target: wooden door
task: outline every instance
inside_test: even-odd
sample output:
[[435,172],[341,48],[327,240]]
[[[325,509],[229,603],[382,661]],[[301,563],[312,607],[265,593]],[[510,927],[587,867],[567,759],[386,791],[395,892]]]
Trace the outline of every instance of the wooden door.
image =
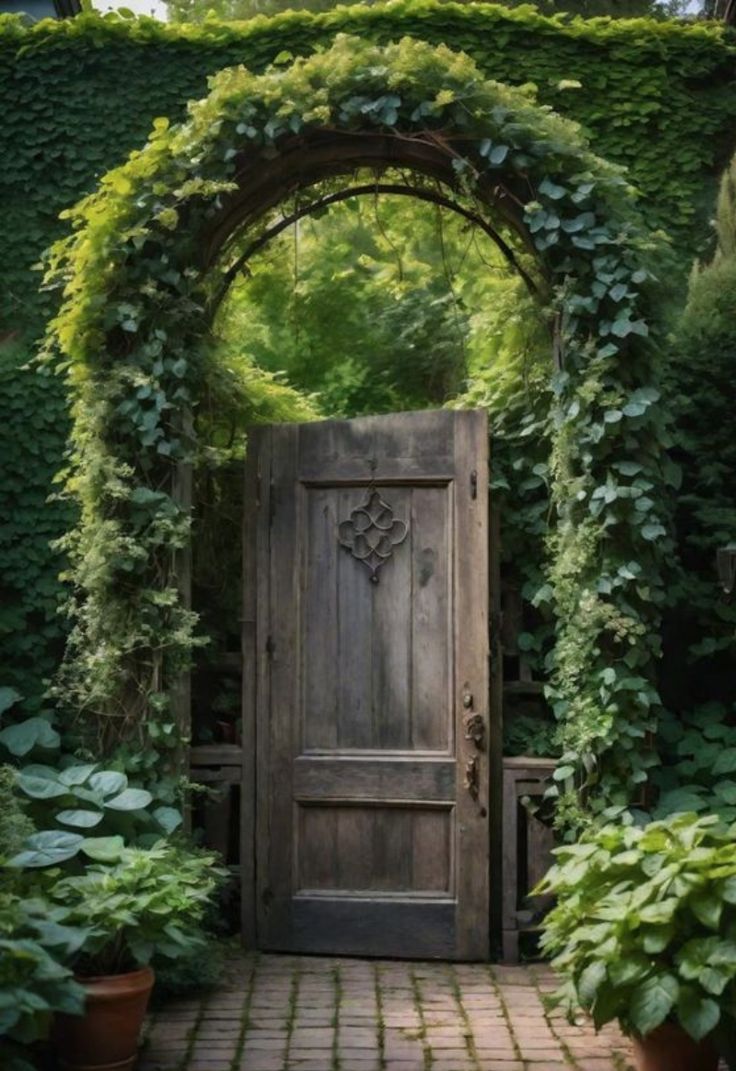
[[485,413],[433,411],[259,429],[251,439],[249,471],[257,485],[257,538],[252,570],[256,607],[256,889],[258,945],[273,950],[427,958],[484,959],[489,953],[488,678],[488,433]]

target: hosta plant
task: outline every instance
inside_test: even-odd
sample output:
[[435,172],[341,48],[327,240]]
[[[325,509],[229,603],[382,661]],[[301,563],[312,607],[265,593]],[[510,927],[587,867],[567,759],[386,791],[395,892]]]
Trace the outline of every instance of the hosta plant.
[[626,1033],[644,1038],[665,1022],[678,1022],[696,1042],[711,1035],[723,1054],[733,1056],[733,1040],[736,1033],[736,826],[726,826],[714,815],[677,814],[641,828],[621,825],[603,827],[574,844],[556,849],[556,862],[535,891],[554,894],[557,903],[546,919],[542,944],[565,981],[557,997],[571,1014],[580,1007],[590,1013],[597,1028],[617,1019]]

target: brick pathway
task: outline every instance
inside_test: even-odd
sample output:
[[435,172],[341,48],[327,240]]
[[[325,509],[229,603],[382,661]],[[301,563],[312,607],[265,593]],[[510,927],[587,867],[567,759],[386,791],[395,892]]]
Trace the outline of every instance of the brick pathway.
[[617,1031],[608,1027],[597,1037],[589,1025],[571,1026],[558,1013],[546,1011],[543,996],[556,986],[548,968],[436,964],[262,955],[232,960],[223,987],[203,1000],[170,1003],[152,1018],[139,1071],[564,1071],[628,1071],[627,1044]]

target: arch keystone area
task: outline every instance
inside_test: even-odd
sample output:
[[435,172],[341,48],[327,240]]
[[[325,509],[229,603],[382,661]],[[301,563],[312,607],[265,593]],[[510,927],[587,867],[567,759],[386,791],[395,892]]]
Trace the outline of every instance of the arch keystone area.
[[181,465],[193,456],[188,420],[203,392],[211,357],[207,331],[219,294],[244,245],[277,206],[313,187],[338,189],[357,173],[410,172],[492,230],[503,227],[519,258],[541,284],[543,310],[555,332],[550,359],[550,411],[543,433],[550,438],[554,526],[549,581],[538,598],[552,600],[559,621],[550,693],[566,750],[558,773],[565,821],[580,819],[579,789],[594,782],[593,808],[627,800],[649,761],[640,745],[658,701],[653,684],[663,583],[659,564],[669,545],[658,505],[635,511],[633,499],[661,482],[659,450],[662,416],[646,312],[651,277],[645,263],[650,240],[638,222],[634,193],[619,170],[592,154],[579,127],[538,104],[526,92],[486,80],[468,56],[408,38],[384,47],[341,35],[328,50],[257,75],[243,68],[226,68],[212,80],[209,96],[190,105],[188,121],[174,128],[159,118],[146,147],[103,178],[97,191],[68,213],[74,232],[53,249],[48,282],[64,286],[64,302],[50,329],[49,348],[69,378],[74,400],[74,465],[68,488],[82,505],[80,524],[67,541],[76,589],[73,611],[75,625],[60,681],[68,697],[101,717],[124,711],[120,722],[139,726],[165,716],[168,687],[189,658],[196,622],[176,593],[177,557],[188,539],[189,513],[175,494]]

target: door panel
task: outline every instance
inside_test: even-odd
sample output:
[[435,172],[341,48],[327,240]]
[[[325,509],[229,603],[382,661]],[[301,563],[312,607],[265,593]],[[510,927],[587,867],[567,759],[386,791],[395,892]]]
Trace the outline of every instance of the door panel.
[[425,957],[484,958],[488,952],[488,755],[466,735],[466,720],[476,714],[488,720],[487,425],[484,413],[440,411],[262,429],[251,438],[259,487],[256,553],[258,674],[257,895],[259,944],[270,949]]

